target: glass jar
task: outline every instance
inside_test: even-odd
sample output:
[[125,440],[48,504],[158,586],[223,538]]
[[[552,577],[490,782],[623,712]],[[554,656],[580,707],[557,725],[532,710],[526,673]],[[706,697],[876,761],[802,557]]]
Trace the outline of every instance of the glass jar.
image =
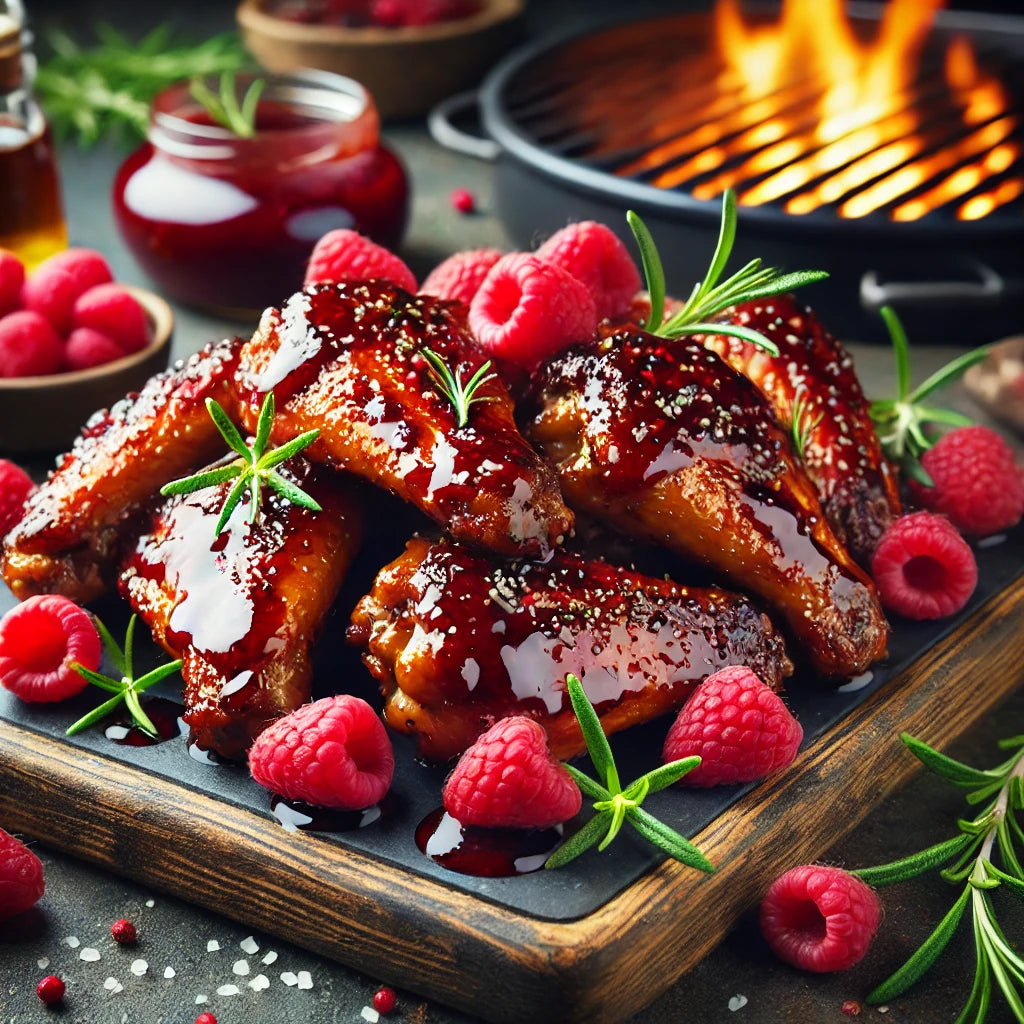
[[[379,120],[371,97],[356,81],[331,73],[313,70],[268,76],[257,107],[254,136],[244,138],[214,123],[205,109],[190,96],[188,82],[173,86],[154,99],[147,143],[127,159],[115,177],[113,201],[116,219],[123,236],[142,268],[169,297],[223,314],[246,317],[283,300],[302,284],[307,259],[315,242],[330,229],[351,227],[390,249],[398,246],[405,228],[409,200],[407,178],[400,161],[379,141]],[[243,95],[253,77],[239,74],[235,88]]]

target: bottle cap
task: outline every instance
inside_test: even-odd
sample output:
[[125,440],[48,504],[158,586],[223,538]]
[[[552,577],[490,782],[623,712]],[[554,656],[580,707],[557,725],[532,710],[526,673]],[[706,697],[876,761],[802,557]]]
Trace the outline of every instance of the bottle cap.
[[22,51],[21,28],[18,22],[9,15],[0,13],[0,92],[10,91],[21,84],[23,75],[22,68]]

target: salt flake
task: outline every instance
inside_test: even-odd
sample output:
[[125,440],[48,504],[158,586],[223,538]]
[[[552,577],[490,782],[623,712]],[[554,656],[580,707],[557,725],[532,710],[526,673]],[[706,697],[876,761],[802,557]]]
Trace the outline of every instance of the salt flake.
[[217,951],[221,948],[219,943],[216,939],[212,939],[207,942],[207,952],[213,952]]
[[286,986],[293,987],[298,984],[298,976],[291,971],[281,973],[281,980]]
[[259,974],[248,982],[249,987],[255,991],[261,991],[270,987],[270,981],[265,975]]
[[176,972],[174,968],[170,966],[167,966],[164,971],[163,975],[165,979],[171,979],[176,976]]
[[268,966],[273,964],[278,958],[278,953],[271,949],[262,959],[262,963]]
[[123,985],[115,978],[111,976],[106,979],[104,983],[104,988],[112,994],[116,994],[123,991]]
[[48,958],[42,957],[37,962],[37,966],[41,969],[45,970],[49,966],[50,962]]
[[218,987],[216,991],[219,996],[231,996],[239,994],[240,991],[237,985],[231,984],[226,984]]
[[363,1006],[361,1013],[361,1017],[370,1024],[378,1024],[380,1017],[379,1012],[370,1006]]
[[209,999],[208,995],[202,994],[197,994],[195,997],[195,1004],[200,1005],[208,1003]]
[[151,898],[145,901],[145,905],[147,908],[151,908],[155,907],[155,900]]
[[137,977],[141,977],[147,973],[148,969],[148,962],[145,960],[140,958],[133,961],[130,966],[131,973]]
[[234,974],[238,976],[247,976],[250,972],[250,966],[247,960],[242,959],[235,962],[232,968]]
[[73,949],[80,947],[80,940],[76,936],[70,935],[65,938],[64,941],[66,945]]
[[308,990],[313,988],[313,980],[309,971],[300,971],[297,978],[298,988],[301,989]]
[[79,955],[81,960],[88,962],[98,962],[101,958],[101,954],[96,948],[86,947],[81,950]]
[[730,997],[728,1004],[728,1009],[734,1012],[740,1010],[749,1003],[747,997],[741,994]]
[[253,955],[259,951],[259,946],[253,936],[248,936],[239,943],[240,948],[246,953],[250,955]]

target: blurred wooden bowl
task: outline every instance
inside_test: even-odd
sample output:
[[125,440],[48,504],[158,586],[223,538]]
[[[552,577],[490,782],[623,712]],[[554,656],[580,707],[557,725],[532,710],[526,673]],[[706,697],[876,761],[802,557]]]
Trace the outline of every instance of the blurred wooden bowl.
[[130,392],[139,390],[150,377],[167,366],[173,329],[173,313],[167,302],[153,292],[124,284],[146,310],[152,329],[152,340],[146,348],[104,365],[84,370],[51,375],[0,379],[0,456],[67,451],[82,428],[95,411],[109,407]]
[[307,67],[339,73],[356,80],[370,92],[382,119],[397,119],[423,115],[439,101],[480,81],[497,56],[515,40],[513,29],[524,8],[524,0],[484,0],[482,9],[471,17],[419,27],[384,28],[372,26],[355,28],[301,23],[269,15],[266,0],[243,0],[235,12],[244,44],[267,70],[281,72]]

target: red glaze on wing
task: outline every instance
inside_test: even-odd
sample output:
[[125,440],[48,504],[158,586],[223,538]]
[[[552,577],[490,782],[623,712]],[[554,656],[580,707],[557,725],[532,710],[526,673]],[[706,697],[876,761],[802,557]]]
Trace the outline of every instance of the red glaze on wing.
[[277,413],[271,437],[279,444],[308,429],[320,428],[320,438],[306,450],[310,458],[358,474],[411,502],[462,541],[508,555],[545,554],[572,530],[572,515],[562,502],[555,473],[523,439],[514,423],[512,402],[503,384],[495,376],[479,387],[466,424],[460,427],[451,404],[432,380],[423,349],[433,350],[466,382],[487,358],[469,332],[462,305],[410,294],[385,282],[319,284],[293,296],[280,310],[269,309],[243,352],[239,377],[245,425],[252,431],[266,391],[274,390]]
[[298,457],[277,468],[285,477],[302,488],[323,507],[318,514],[292,504],[265,488],[259,518],[250,525],[248,502],[239,503],[219,538],[213,532],[231,482],[165,500],[154,508],[134,551],[126,560],[120,583],[122,593],[151,629],[154,637],[173,657],[182,657],[186,707],[185,718],[197,746],[228,758],[240,757],[266,724],[309,700],[311,679],[310,650],[358,546],[361,520],[340,476],[316,467]]
[[885,653],[888,628],[872,583],[850,558],[823,518],[813,485],[792,457],[788,440],[763,395],[746,379],[693,339],[666,340],[631,327],[606,330],[599,339],[577,346],[541,367],[534,380],[531,398],[533,420],[527,432],[556,464],[568,503],[630,535],[664,545],[723,574],[723,582],[761,596],[785,621],[810,663],[825,676],[849,676],[859,673]]
[[205,407],[205,398],[214,398],[231,411],[234,406],[232,382],[242,341],[238,338],[211,345],[181,365],[152,378],[139,393],[95,414],[45,483],[29,499],[21,522],[6,536],[0,572],[18,599],[41,593],[59,593],[83,604],[96,597],[115,581],[120,553],[136,534],[135,513],[167,483],[215,457],[225,447],[223,441]]
[[746,599],[716,588],[688,588],[559,551],[543,564],[496,562],[458,545],[415,538],[398,559],[380,571],[371,593],[360,601],[353,614],[348,639],[364,648],[364,661],[383,686],[386,719],[395,729],[417,735],[421,756],[440,762],[456,755],[499,718],[526,713],[544,724],[552,751],[563,760],[581,753],[585,746],[563,682],[569,671],[579,676],[608,734],[678,708],[699,681],[722,667],[746,663],[774,688],[792,670],[781,640],[766,617]]

